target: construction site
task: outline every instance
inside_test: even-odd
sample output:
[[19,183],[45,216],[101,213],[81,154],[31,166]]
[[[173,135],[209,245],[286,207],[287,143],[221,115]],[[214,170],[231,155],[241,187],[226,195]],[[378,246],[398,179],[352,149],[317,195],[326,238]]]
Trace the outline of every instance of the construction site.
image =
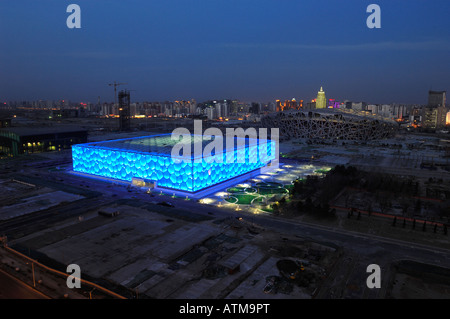
[[[312,298],[339,257],[339,251],[334,247],[293,237],[282,237],[278,234],[254,225],[246,220],[233,218],[215,219],[196,216],[202,221],[184,218],[170,218],[165,214],[154,212],[148,207],[139,207],[124,205],[110,207],[119,213],[111,218],[94,212],[7,243],[11,248],[64,273],[66,265],[77,264],[81,269],[81,278],[94,281],[121,293],[126,298],[188,299],[195,298],[218,299],[231,298],[253,298],[257,299],[274,298]],[[65,276],[57,276],[49,280],[47,272],[37,266],[40,275],[35,275],[34,282],[52,298],[77,298],[76,290],[57,289],[65,286]],[[3,248],[1,255],[2,267],[21,276],[32,284],[31,262],[18,261],[10,256],[11,252]],[[97,289],[93,296],[101,298],[111,297]]]

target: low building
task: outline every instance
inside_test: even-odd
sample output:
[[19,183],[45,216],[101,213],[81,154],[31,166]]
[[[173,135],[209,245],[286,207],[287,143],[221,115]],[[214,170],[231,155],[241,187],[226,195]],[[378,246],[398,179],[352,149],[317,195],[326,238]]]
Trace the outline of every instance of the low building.
[[8,118],[0,117],[0,128],[6,128],[11,126],[11,118]]
[[88,130],[73,126],[55,126],[53,127],[12,127],[0,129],[0,156],[2,157],[6,156],[11,157],[23,154],[28,154],[55,151],[59,151],[65,149],[70,149],[73,144],[87,143]]

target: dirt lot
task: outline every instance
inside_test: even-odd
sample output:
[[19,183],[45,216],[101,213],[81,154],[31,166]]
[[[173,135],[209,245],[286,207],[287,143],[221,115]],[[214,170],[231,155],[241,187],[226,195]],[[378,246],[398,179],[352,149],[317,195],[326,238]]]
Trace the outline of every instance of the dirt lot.
[[[311,298],[326,276],[337,255],[334,248],[294,238],[283,238],[278,234],[256,227],[250,223],[232,218],[219,220],[189,221],[173,218],[141,208],[122,205],[114,208],[121,213],[115,217],[107,217],[92,213],[50,229],[46,229],[11,243],[11,246],[33,253],[54,261],[53,265],[62,267],[69,264],[79,264],[83,276],[93,281],[107,283],[123,287],[127,298],[257,298]],[[289,265],[295,267],[287,272],[280,260],[287,261]]]
[[402,260],[393,264],[392,267],[394,274],[390,289],[388,296],[395,299],[448,299],[450,295],[450,269],[427,264],[420,263],[409,260]]

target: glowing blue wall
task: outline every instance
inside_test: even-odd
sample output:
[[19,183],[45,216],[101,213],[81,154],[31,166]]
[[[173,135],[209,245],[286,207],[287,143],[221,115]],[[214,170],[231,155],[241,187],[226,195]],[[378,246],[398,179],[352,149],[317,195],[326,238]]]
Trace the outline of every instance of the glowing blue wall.
[[[261,161],[258,155],[258,146],[252,146],[242,149],[234,150],[234,160],[231,164],[226,162],[226,153],[222,153],[224,163],[216,163],[209,156],[200,163],[192,162],[174,162],[170,156],[157,155],[127,151],[118,149],[111,149],[98,147],[87,144],[72,145],[73,171],[131,182],[133,177],[143,178],[157,181],[158,186],[191,192],[195,192],[265,166],[269,160],[276,158],[271,154],[270,141],[267,145],[269,155]],[[239,163],[237,159],[242,161],[245,155],[245,162]],[[257,159],[254,164],[248,159]]]

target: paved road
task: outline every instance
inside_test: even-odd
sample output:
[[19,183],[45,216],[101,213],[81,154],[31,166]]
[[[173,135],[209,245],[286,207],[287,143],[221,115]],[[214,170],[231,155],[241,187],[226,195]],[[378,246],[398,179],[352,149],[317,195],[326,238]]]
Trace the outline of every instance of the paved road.
[[[322,226],[304,223],[298,223],[281,218],[271,217],[267,215],[252,215],[243,213],[241,214],[248,221],[253,222],[267,228],[283,233],[306,238],[345,247],[346,249],[359,255],[367,256],[375,261],[381,259],[385,260],[410,259],[426,262],[446,267],[450,267],[450,250],[440,249],[408,242],[353,232]],[[238,213],[234,211],[207,205],[200,205],[194,200],[190,201],[186,201],[181,198],[174,199],[169,196],[158,196],[152,197],[139,191],[133,190],[130,194],[125,187],[105,187],[103,182],[95,180],[89,180],[84,182],[91,185],[90,189],[98,189],[99,186],[104,193],[116,194],[118,198],[122,199],[127,198],[138,200],[148,203],[152,201],[170,201],[178,208],[197,214],[206,215],[217,218],[223,218],[237,215]],[[74,176],[65,174],[64,178],[69,180],[76,185],[76,180],[83,180]],[[104,196],[98,199],[101,203],[107,197],[112,198],[108,196]],[[170,213],[170,207],[166,210]]]
[[49,299],[42,294],[35,291],[28,286],[16,279],[10,275],[0,270],[0,299]]
[[419,260],[444,267],[450,267],[450,250],[423,245],[399,240],[386,238],[372,235],[354,232],[323,226],[315,225],[304,223],[296,223],[291,221],[268,217],[258,217],[254,216],[254,221],[267,228],[277,229],[290,234],[326,243],[330,243],[343,247],[358,254],[378,256],[378,258],[384,258],[397,259],[406,258],[415,260]]
[[[343,258],[337,262],[324,286],[316,297],[321,299],[336,298],[352,298],[356,299],[367,298],[373,299],[378,298],[385,298],[393,275],[391,266],[393,262],[401,260],[411,260],[443,267],[450,268],[450,250],[438,248],[392,239],[315,225],[300,223],[267,217],[255,217],[254,222],[259,224],[266,228],[275,230],[286,235],[292,235],[324,243],[330,243],[344,248],[345,254]],[[366,280],[369,275],[366,268],[372,264],[378,264],[381,268],[381,289],[367,289]]]

